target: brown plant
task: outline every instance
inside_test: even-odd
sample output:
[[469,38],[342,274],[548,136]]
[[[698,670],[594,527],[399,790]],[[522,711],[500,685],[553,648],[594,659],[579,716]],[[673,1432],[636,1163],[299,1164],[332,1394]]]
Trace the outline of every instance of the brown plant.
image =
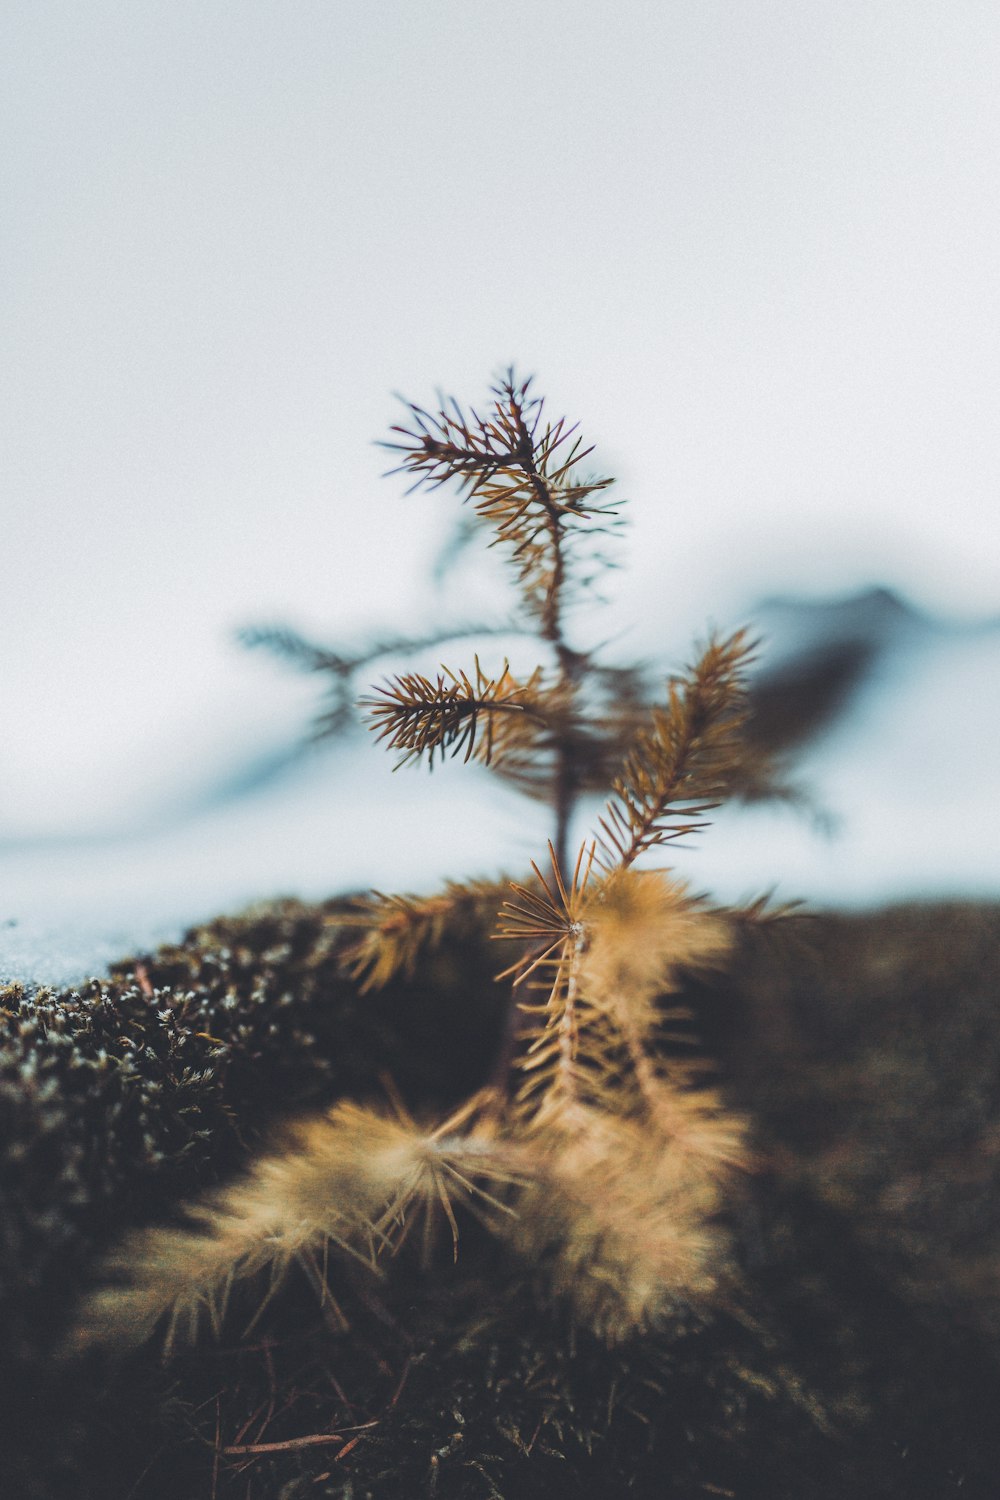
[[[331,1264],[344,1256],[378,1273],[416,1225],[426,1248],[442,1223],[457,1251],[460,1207],[472,1211],[537,1271],[541,1292],[566,1301],[578,1319],[614,1343],[685,1308],[711,1304],[731,1275],[723,1212],[736,1174],[750,1162],[745,1126],[704,1079],[700,1065],[662,1043],[679,1012],[668,1003],[685,970],[726,962],[735,922],[764,918],[763,902],[734,915],[691,893],[676,873],[649,866],[647,859],[703,826],[707,813],[746,784],[767,785],[767,771],[745,751],[746,675],[755,647],[744,631],[710,641],[654,700],[637,669],[609,667],[569,642],[567,622],[576,594],[607,561],[596,548],[618,524],[617,506],[605,498],[610,479],[581,476],[579,465],[591,452],[564,419],[548,421],[541,400],[511,370],[496,384],[485,417],[448,400],[433,414],[414,404],[388,444],[414,489],[456,481],[476,520],[512,567],[527,631],[534,630],[549,660],[520,682],[507,665],[397,674],[361,700],[372,731],[407,763],[462,754],[550,805],[554,825],[547,859],[511,887],[453,882],[432,896],[373,895],[342,913],[344,969],[372,992],[414,969],[422,953],[442,939],[462,905],[493,906],[498,940],[517,945],[518,955],[498,978],[512,984],[512,1026],[492,1087],[441,1121],[416,1120],[391,1093],[388,1107],[346,1101],[289,1129],[243,1178],[189,1208],[190,1229],[145,1230],[124,1244],[114,1259],[130,1278],[125,1289],[99,1291],[84,1310],[81,1326],[87,1338],[141,1338],[166,1314],[168,1343],[207,1318],[217,1326],[234,1282],[264,1272],[275,1286],[291,1263],[302,1264],[328,1308],[334,1307]],[[569,856],[570,833],[581,795],[601,789],[608,797],[594,835]],[[341,693],[359,658],[316,652],[308,664],[334,673]]]

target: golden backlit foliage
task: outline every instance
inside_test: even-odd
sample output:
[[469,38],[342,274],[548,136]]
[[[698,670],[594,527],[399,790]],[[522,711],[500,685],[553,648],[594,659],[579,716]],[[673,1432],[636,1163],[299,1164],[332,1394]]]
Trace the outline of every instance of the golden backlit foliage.
[[[418,1241],[430,1255],[437,1227],[457,1252],[461,1211],[471,1211],[535,1271],[540,1295],[564,1301],[576,1318],[612,1343],[722,1294],[732,1275],[724,1212],[738,1175],[751,1161],[745,1124],[705,1081],[703,1061],[668,1040],[683,1016],[670,1004],[684,973],[726,963],[736,923],[764,917],[763,902],[732,914],[691,893],[682,878],[647,861],[704,825],[706,814],[746,783],[766,784],[766,769],[744,750],[746,677],[754,646],[744,631],[714,639],[650,701],[635,671],[606,666],[568,641],[566,621],[574,595],[603,561],[591,544],[617,526],[617,507],[603,498],[611,480],[581,476],[578,465],[590,452],[563,419],[549,421],[527,382],[509,372],[496,385],[485,417],[447,401],[433,414],[412,404],[389,445],[415,488],[456,481],[481,526],[512,564],[524,618],[548,659],[521,681],[508,666],[395,675],[363,700],[373,732],[408,763],[460,756],[487,766],[551,808],[553,827],[547,858],[512,885],[451,882],[437,895],[374,895],[348,905],[341,917],[343,969],[377,1005],[377,991],[415,970],[466,908],[496,912],[495,937],[518,950],[498,979],[511,987],[512,1041],[491,1087],[442,1120],[414,1119],[389,1089],[390,1103],[346,1102],[288,1129],[243,1178],[188,1207],[188,1228],[144,1230],[122,1246],[114,1260],[129,1282],[92,1297],[80,1322],[87,1339],[141,1339],[165,1316],[168,1343],[206,1320],[218,1327],[235,1281],[262,1280],[265,1300],[292,1264],[305,1268],[330,1316],[336,1315],[334,1262],[345,1259],[378,1275],[402,1244]],[[569,857],[570,830],[582,795],[596,790],[608,799],[592,836]]]

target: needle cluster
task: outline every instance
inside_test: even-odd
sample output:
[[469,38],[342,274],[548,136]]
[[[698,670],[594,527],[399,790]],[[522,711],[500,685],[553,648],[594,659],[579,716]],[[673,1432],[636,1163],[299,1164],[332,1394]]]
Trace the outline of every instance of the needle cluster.
[[401,456],[397,471],[412,477],[411,492],[422,486],[435,488],[455,479],[478,518],[492,532],[492,544],[501,546],[512,562],[524,603],[545,640],[562,643],[562,610],[571,573],[569,546],[585,531],[591,538],[613,526],[619,508],[613,503],[595,503],[594,498],[611,485],[611,478],[581,476],[579,466],[593,451],[564,417],[553,422],[546,419],[543,399],[531,394],[531,379],[518,381],[511,369],[493,386],[493,404],[487,416],[465,411],[454,399],[443,400],[436,414],[408,402],[409,424],[393,426],[393,438],[384,446]]
[[400,675],[373,691],[377,695],[361,700],[379,741],[385,741],[389,749],[404,751],[396,769],[425,756],[431,769],[435,759],[449,752],[454,757],[464,750],[464,761],[470,760],[475,752],[486,765],[492,759],[495,727],[503,714],[522,715],[526,709],[516,693],[507,662],[494,679],[484,673],[476,657],[474,679],[462,671],[454,673],[445,667],[434,681],[416,672]]

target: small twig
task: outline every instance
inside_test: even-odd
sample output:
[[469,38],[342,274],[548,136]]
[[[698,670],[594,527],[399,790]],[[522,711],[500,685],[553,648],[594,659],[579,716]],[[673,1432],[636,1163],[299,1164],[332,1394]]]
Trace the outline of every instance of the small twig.
[[139,1492],[141,1486],[157,1462],[166,1450],[167,1444],[163,1443],[157,1449],[126,1496],[124,1500],[132,1500]]
[[[244,1422],[236,1434],[234,1440],[234,1447],[239,1445],[254,1424],[264,1413],[269,1399],[265,1398]],[[273,1411],[273,1396],[272,1398],[272,1411],[266,1414],[257,1434],[258,1439],[268,1427]]]
[[403,1370],[395,1390],[389,1402],[387,1409],[389,1411],[395,1408],[407,1380],[412,1364],[412,1357],[407,1357]]
[[273,1419],[277,1392],[277,1384],[271,1342],[265,1339],[264,1348],[265,1358],[268,1375],[270,1399],[264,1431],[269,1422]]
[[[359,1431],[377,1426],[379,1419],[374,1419],[355,1428],[346,1428],[337,1433],[313,1434],[286,1440],[260,1444],[232,1445],[222,1448],[221,1453],[227,1457],[246,1457],[293,1451],[342,1442],[342,1433],[346,1431]],[[345,1449],[353,1446],[361,1439],[353,1438],[345,1445]]]
[[215,1440],[213,1454],[211,1500],[216,1500],[219,1474],[219,1465],[221,1445],[220,1434],[220,1424],[221,1420],[220,1409],[220,1399],[218,1394],[215,1399],[216,1411]]
[[331,1373],[328,1378],[335,1392],[345,1407],[352,1407],[357,1408],[359,1404],[350,1400],[346,1395],[338,1379]]
[[[339,1462],[349,1453],[354,1449],[361,1440],[360,1434],[347,1442],[344,1446],[335,1456],[335,1461]],[[377,1425],[374,1423],[365,1425]]]

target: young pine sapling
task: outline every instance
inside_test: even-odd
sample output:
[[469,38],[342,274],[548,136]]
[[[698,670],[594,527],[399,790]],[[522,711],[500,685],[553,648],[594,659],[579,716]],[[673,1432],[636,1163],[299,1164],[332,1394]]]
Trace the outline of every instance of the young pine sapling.
[[[361,700],[370,728],[405,764],[460,755],[511,781],[552,813],[548,852],[513,886],[453,882],[432,896],[373,895],[344,911],[342,964],[364,990],[377,992],[440,938],[463,905],[493,906],[496,937],[517,951],[498,979],[511,986],[510,1026],[490,1084],[442,1120],[415,1119],[387,1081],[388,1102],[346,1101],[294,1125],[243,1177],[188,1208],[189,1228],[147,1229],[132,1236],[113,1258],[129,1284],[94,1294],[82,1319],[87,1337],[131,1342],[144,1338],[165,1317],[167,1344],[223,1317],[234,1284],[260,1275],[276,1287],[293,1264],[302,1267],[328,1309],[336,1309],[336,1263],[346,1257],[376,1271],[415,1231],[427,1245],[441,1227],[457,1253],[462,1213],[471,1211],[537,1272],[539,1292],[567,1302],[576,1319],[612,1343],[721,1295],[729,1274],[728,1241],[719,1220],[729,1185],[750,1160],[745,1129],[691,1059],[662,1045],[681,971],[724,962],[739,921],[764,916],[763,902],[741,913],[714,906],[656,861],[724,799],[773,786],[769,767],[745,745],[746,673],[754,649],[744,632],[710,640],[692,664],[653,698],[641,671],[606,664],[568,639],[567,615],[576,595],[608,562],[597,550],[620,521],[605,478],[585,477],[579,467],[590,452],[566,420],[548,421],[542,400],[510,371],[496,385],[485,417],[445,400],[434,414],[413,405],[388,444],[415,490],[456,481],[476,522],[512,568],[521,611],[513,629],[536,636],[546,659],[521,679],[504,663],[393,676]],[[353,673],[374,654],[347,658],[274,633],[256,636],[330,676],[335,699],[321,732],[341,726]],[[569,845],[581,797],[596,793],[607,798],[592,837],[576,850]]]

